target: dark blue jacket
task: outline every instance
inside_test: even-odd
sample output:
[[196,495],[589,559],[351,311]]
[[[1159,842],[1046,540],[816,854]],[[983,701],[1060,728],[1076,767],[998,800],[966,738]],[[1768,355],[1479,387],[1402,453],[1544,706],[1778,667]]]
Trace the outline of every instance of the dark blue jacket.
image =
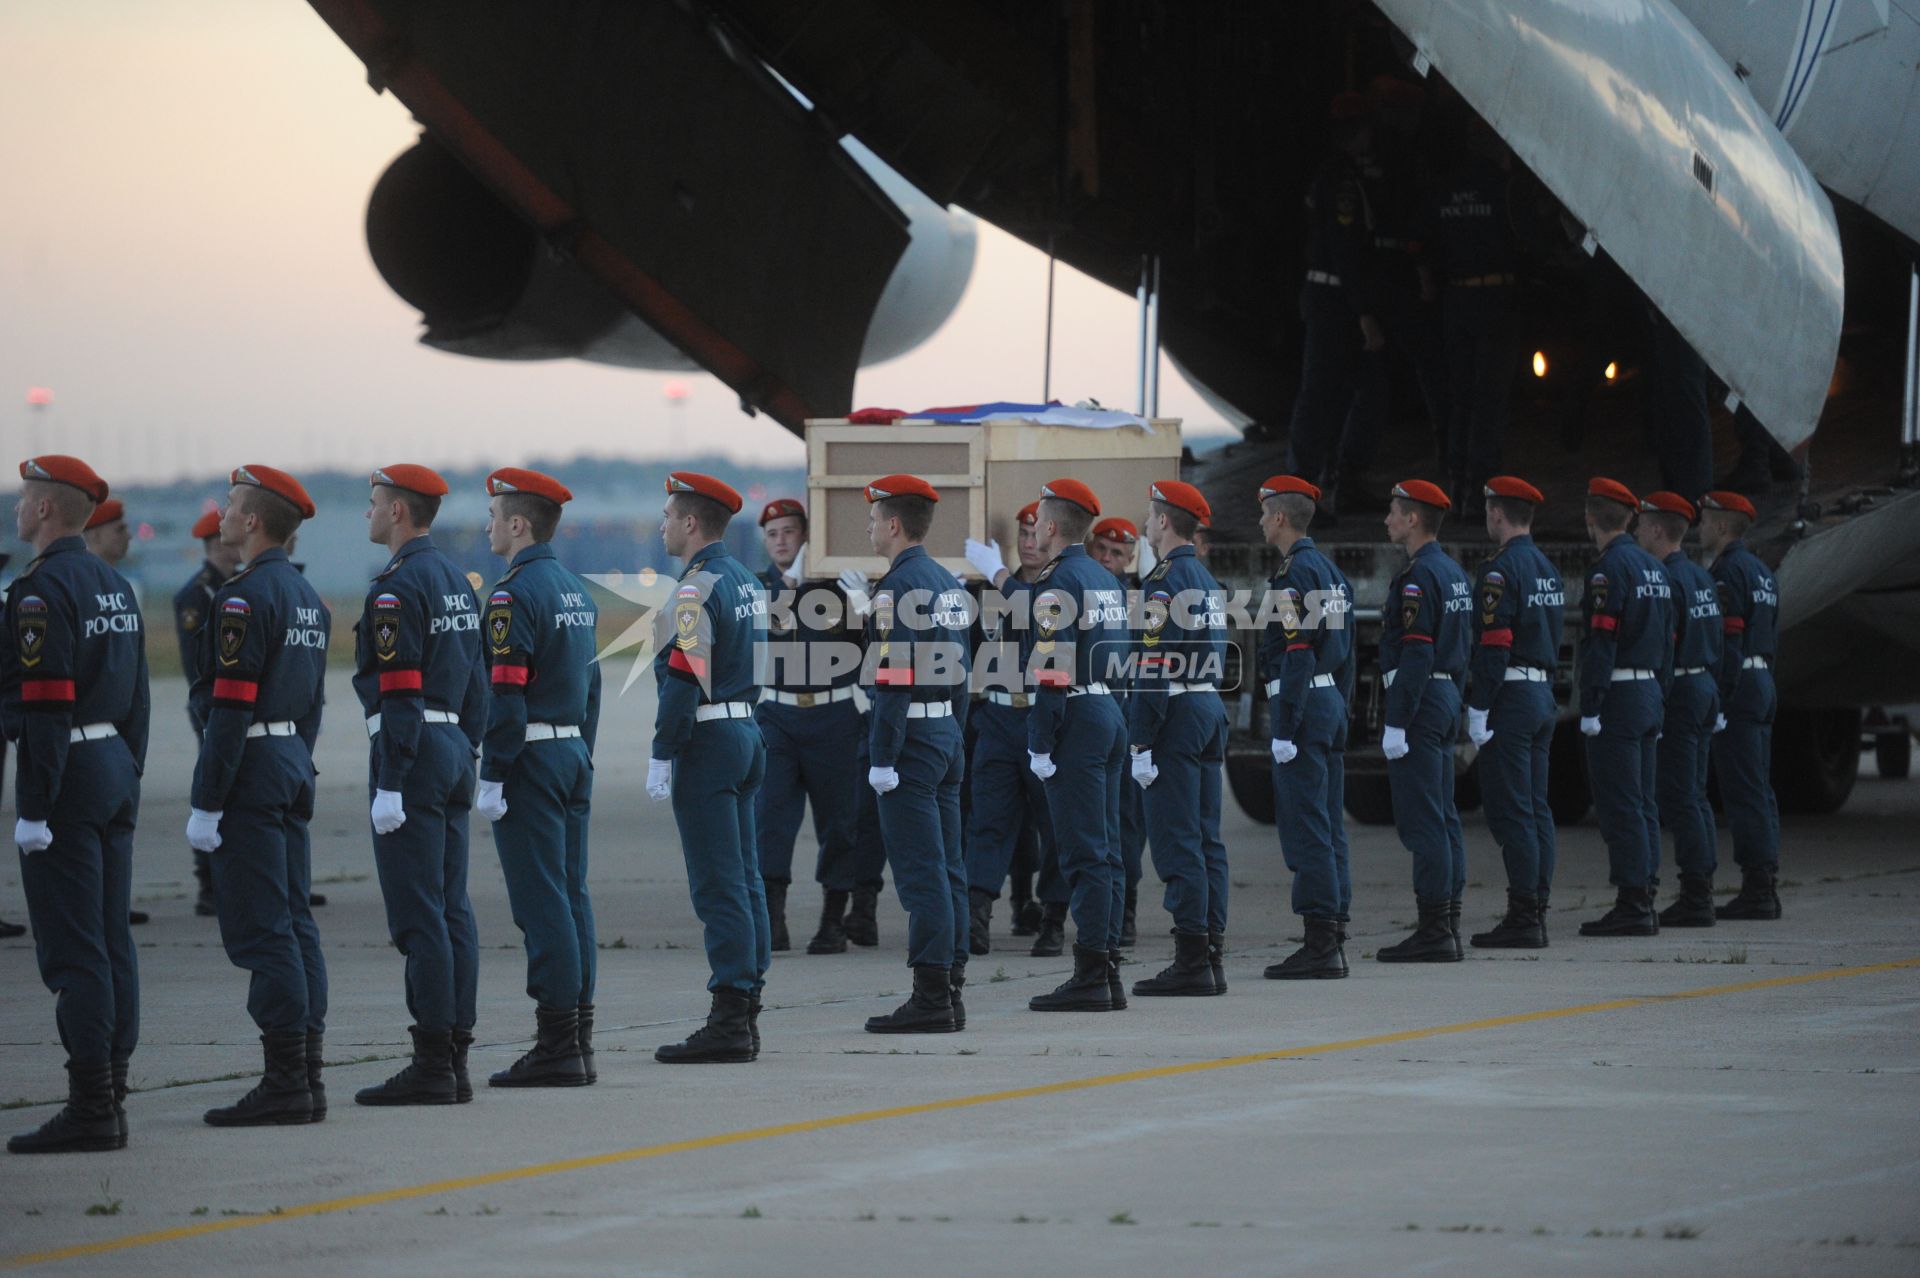
[[1723,705],[1729,703],[1740,679],[1746,657],[1764,658],[1770,667],[1777,650],[1779,592],[1773,575],[1742,541],[1735,541],[1723,550],[1710,570],[1716,583],[1725,640],[1719,668],[1718,682]]
[[483,780],[505,782],[524,745],[529,722],[579,727],[589,753],[594,748],[600,704],[601,670],[596,657],[597,608],[584,582],[560,563],[546,542],[526,547],[513,557],[507,573],[491,588],[483,612],[483,640],[491,690],[480,775]]
[[1580,712],[1583,717],[1599,716],[1615,669],[1654,670],[1663,689],[1670,683],[1673,664],[1674,610],[1671,588],[1664,567],[1623,531],[1607,544],[1590,573],[1582,606],[1585,623],[1580,666]]
[[1380,658],[1381,670],[1394,676],[1386,693],[1384,725],[1403,728],[1412,722],[1432,675],[1446,675],[1457,684],[1465,676],[1471,639],[1472,589],[1465,571],[1435,541],[1422,545],[1392,582],[1384,605]]
[[1674,597],[1677,634],[1674,661],[1675,668],[1704,668],[1717,678],[1724,646],[1723,625],[1715,582],[1709,573],[1678,549],[1664,559]]
[[1050,755],[1058,736],[1070,688],[1084,688],[1103,681],[1129,647],[1126,595],[1117,579],[1077,544],[1067,547],[1039,572],[1034,583],[1031,621],[1022,637],[1022,662],[1036,695],[1028,719],[1029,750]]
[[1309,537],[1301,537],[1281,560],[1277,573],[1269,580],[1270,605],[1276,615],[1263,628],[1259,646],[1258,676],[1268,685],[1269,733],[1274,740],[1292,740],[1297,731],[1314,677],[1331,675],[1344,700],[1351,697],[1356,665],[1353,640],[1352,588],[1347,578]]
[[756,703],[759,697],[757,645],[764,641],[767,616],[765,594],[760,582],[716,540],[692,554],[681,576],[672,611],[672,637],[661,644],[653,666],[659,698],[651,757],[662,760],[673,759],[691,735],[699,705],[724,702]]
[[19,743],[15,806],[21,820],[46,821],[62,789],[72,728],[103,723],[112,724],[131,752],[137,769],[143,769],[149,729],[150,703],[143,629],[133,590],[117,571],[89,551],[78,535],[56,539],[18,575],[7,596],[5,633],[0,646],[0,686],[5,688],[5,721]]
[[1168,709],[1167,683],[1210,685],[1217,690],[1223,675],[1226,640],[1224,591],[1198,558],[1191,544],[1174,548],[1154,569],[1143,585],[1144,624],[1136,643],[1137,658],[1128,694],[1129,744],[1152,748]]
[[[175,627],[183,673],[190,686],[198,675],[204,649],[204,636],[216,590],[223,578],[210,562],[203,562],[198,571],[174,596],[172,602]],[[189,713],[196,734],[204,727],[190,702]]]
[[1479,607],[1474,613],[1471,680],[1466,704],[1484,711],[1493,707],[1509,665],[1544,670],[1550,679],[1556,669],[1564,619],[1565,592],[1558,571],[1527,534],[1512,537],[1480,567],[1473,591]]
[[[759,578],[769,597],[768,631],[760,653],[766,664],[760,675],[763,686],[785,693],[827,692],[858,683],[860,672],[858,652],[860,637],[843,592],[835,582],[804,581],[796,588],[788,587],[778,568],[768,568]],[[790,606],[778,606],[784,596]]]
[[969,695],[971,659],[968,643],[974,612],[973,600],[956,578],[927,554],[923,546],[911,545],[899,552],[873,591],[873,608],[867,623],[867,663],[872,677],[872,706],[869,747],[871,767],[890,767],[897,762],[908,732],[908,707],[915,702],[947,702],[963,730]]

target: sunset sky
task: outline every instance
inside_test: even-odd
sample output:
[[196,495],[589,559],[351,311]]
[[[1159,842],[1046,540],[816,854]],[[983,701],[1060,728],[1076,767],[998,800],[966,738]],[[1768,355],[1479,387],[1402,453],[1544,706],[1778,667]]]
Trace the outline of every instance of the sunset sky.
[[[663,387],[673,376],[572,363],[512,364],[461,359],[417,345],[418,315],[389,291],[366,255],[362,225],[370,185],[417,132],[402,104],[368,90],[363,66],[301,0],[9,0],[0,18],[0,435],[13,454],[61,450],[87,456],[116,482],[214,473],[246,458],[305,468],[361,466],[400,458],[450,466],[579,452],[656,458],[694,450],[671,433]],[[906,406],[1039,397],[1045,256],[982,224],[974,276],[958,311],[928,343],[897,361],[861,372],[855,403]],[[1133,300],[1063,268],[1059,274],[1053,386],[1057,397],[1133,408],[1137,312]],[[744,418],[729,389],[696,375],[679,437],[738,458],[802,464],[800,441],[764,418]],[[1163,373],[1161,411],[1202,432],[1220,420],[1169,367]],[[50,407],[28,406],[32,386],[54,390]]]

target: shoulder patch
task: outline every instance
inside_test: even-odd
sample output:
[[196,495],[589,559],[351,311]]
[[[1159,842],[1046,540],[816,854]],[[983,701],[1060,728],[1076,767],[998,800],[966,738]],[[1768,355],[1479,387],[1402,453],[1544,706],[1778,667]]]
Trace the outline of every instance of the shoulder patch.
[[1143,618],[1145,629],[1142,639],[1143,646],[1151,648],[1159,645],[1165,625],[1170,618],[1172,595],[1164,589],[1156,589],[1143,601]]
[[692,650],[699,644],[699,624],[701,617],[702,592],[696,585],[682,585],[677,592],[675,604],[676,646],[682,650]]
[[38,595],[27,595],[16,602],[16,646],[18,659],[23,668],[35,668],[45,656],[49,606]]
[[509,644],[514,598],[511,593],[496,587],[490,594],[486,612],[486,631],[488,643],[494,655],[504,655],[511,649]]
[[244,598],[233,596],[222,601],[219,609],[218,656],[220,665],[230,667],[237,664],[251,618],[251,605]]
[[1300,591],[1292,587],[1285,587],[1279,593],[1278,618],[1284,638],[1290,643],[1298,638],[1303,627],[1302,598]]

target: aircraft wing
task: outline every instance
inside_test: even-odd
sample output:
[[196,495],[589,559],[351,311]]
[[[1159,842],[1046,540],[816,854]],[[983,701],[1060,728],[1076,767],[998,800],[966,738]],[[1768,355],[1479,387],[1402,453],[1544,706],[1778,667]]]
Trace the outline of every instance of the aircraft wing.
[[1838,229],[1826,194],[1717,52],[1666,0],[1376,0],[1383,11],[1581,222],[1783,445],[1792,448],[1813,434],[1832,375],[1842,320],[1843,274]]

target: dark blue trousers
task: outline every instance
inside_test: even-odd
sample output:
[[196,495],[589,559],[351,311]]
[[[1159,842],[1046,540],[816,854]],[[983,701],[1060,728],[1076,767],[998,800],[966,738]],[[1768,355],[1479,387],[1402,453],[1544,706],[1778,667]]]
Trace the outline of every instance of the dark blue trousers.
[[693,908],[702,925],[711,974],[708,989],[729,988],[751,993],[762,989],[771,960],[770,929],[764,886],[758,863],[755,818],[756,793],[763,781],[766,754],[757,726],[748,720],[716,719],[696,724],[674,765],[672,803],[682,842]]
[[1777,711],[1777,694],[1771,670],[1762,668],[1743,670],[1729,704],[1723,708],[1729,727],[1713,739],[1712,757],[1727,825],[1731,830],[1735,862],[1743,869],[1778,869],[1780,826],[1778,803],[1770,781],[1772,734]]
[[857,824],[857,789],[865,785],[864,773],[856,770],[857,757],[851,743],[864,726],[856,706],[850,700],[805,708],[764,701],[755,710],[767,753],[766,775],[757,798],[758,854],[764,881],[790,883],[795,843],[809,804],[818,847],[815,880],[830,890],[850,891],[854,886],[854,843]]
[[1121,852],[1124,886],[1131,890],[1142,878],[1149,831],[1144,791],[1127,776],[1121,787]]
[[1409,754],[1387,763],[1396,828],[1403,846],[1412,854],[1414,886],[1418,903],[1429,906],[1446,903],[1463,892],[1466,879],[1464,837],[1454,797],[1454,746],[1458,735],[1461,700],[1457,683],[1436,677],[1430,680],[1412,720],[1406,727]]
[[1028,766],[1026,710],[984,702],[972,708],[970,719],[978,727],[965,783],[970,797],[965,851],[968,885],[998,898],[1006,883],[1023,827],[1030,821],[1038,825],[1042,901],[1051,900],[1043,888],[1059,878],[1044,785]]
[[1144,792],[1129,776],[1121,784],[1143,798],[1146,835],[1150,839],[1154,869],[1165,885],[1164,905],[1179,933],[1197,934],[1226,930],[1229,881],[1226,849],[1220,831],[1227,720],[1219,695],[1208,690],[1168,698],[1166,716],[1152,753],[1158,776]]
[[113,737],[98,741],[73,743],[49,824],[54,840],[46,850],[20,854],[22,880],[42,982],[56,998],[56,1025],[70,1060],[79,1065],[100,1065],[130,1057],[139,1039],[139,997],[136,953],[128,922],[131,854],[141,786],[125,741]]
[[854,753],[856,778],[854,806],[855,817],[852,855],[848,874],[854,887],[870,887],[877,890],[884,885],[886,850],[879,817],[878,797],[866,780],[870,764],[870,717],[863,713],[858,718]]
[[1657,800],[1658,749],[1655,742],[1664,718],[1662,691],[1656,680],[1632,680],[1612,683],[1603,705],[1601,733],[1585,741],[1597,824],[1609,853],[1610,880],[1615,886],[1648,887],[1650,870],[1658,861],[1659,827]]
[[1311,688],[1293,739],[1299,753],[1288,764],[1271,764],[1277,816],[1276,824],[1285,863],[1294,876],[1291,901],[1293,912],[1303,917],[1340,922],[1349,921],[1351,886],[1344,826],[1344,752],[1334,750],[1336,740],[1343,739],[1347,712],[1345,701],[1336,688]]
[[1558,712],[1549,682],[1504,682],[1496,693],[1487,724],[1494,737],[1478,754],[1479,781],[1488,827],[1500,847],[1509,889],[1534,897],[1550,891],[1557,851],[1556,829],[1549,801],[1549,761]]
[[[392,834],[373,834],[374,857],[385,904],[390,938],[405,958],[405,991],[408,1010],[416,1025],[427,1030],[470,1029],[475,1024],[478,959],[477,931],[468,892],[469,825],[475,778],[471,745],[457,724],[421,724],[416,760],[401,789],[406,822]],[[377,745],[370,753],[370,797],[378,772]]]
[[962,967],[967,961],[968,889],[960,816],[960,789],[965,769],[961,727],[952,718],[907,720],[905,740],[895,766],[901,782],[894,790],[878,796],[879,818],[897,893],[908,916],[908,963],[913,966]]
[[[1661,823],[1673,835],[1675,867],[1683,874],[1711,876],[1716,868],[1716,823],[1707,791],[1713,729],[1719,710],[1717,689],[1712,674],[1677,675],[1667,694],[1662,733],[1657,749],[1656,799]],[[1650,870],[1650,879],[1658,879],[1658,847],[1656,843],[1655,861]]]
[[1057,771],[1044,785],[1062,869],[1069,889],[1069,910],[1076,924],[1076,943],[1089,948],[1117,949],[1124,911],[1124,870],[1121,853],[1120,785],[1134,783],[1127,779],[1125,726],[1114,697],[1092,694],[1067,698],[1062,726],[1051,755]]
[[1304,288],[1301,305],[1304,339],[1301,381],[1293,407],[1289,432],[1289,470],[1314,481],[1331,472],[1338,461],[1364,467],[1375,449],[1391,407],[1385,351],[1366,353],[1357,321],[1344,288],[1308,283]]
[[311,874],[309,824],[313,814],[315,770],[307,746],[300,738],[267,736],[247,740],[238,773],[227,800],[220,826],[221,846],[209,857],[222,943],[232,963],[250,973],[248,1011],[262,1032],[324,1031],[328,998],[327,975],[310,902]]
[[[572,737],[527,743],[514,762],[503,791],[509,810],[494,826],[494,837],[508,891],[513,920],[523,934],[528,964],[527,994],[540,1004],[567,1009],[593,1000],[597,963],[595,927],[588,886],[588,827],[592,790],[592,767],[584,741]],[[679,779],[676,767],[676,813]]]

